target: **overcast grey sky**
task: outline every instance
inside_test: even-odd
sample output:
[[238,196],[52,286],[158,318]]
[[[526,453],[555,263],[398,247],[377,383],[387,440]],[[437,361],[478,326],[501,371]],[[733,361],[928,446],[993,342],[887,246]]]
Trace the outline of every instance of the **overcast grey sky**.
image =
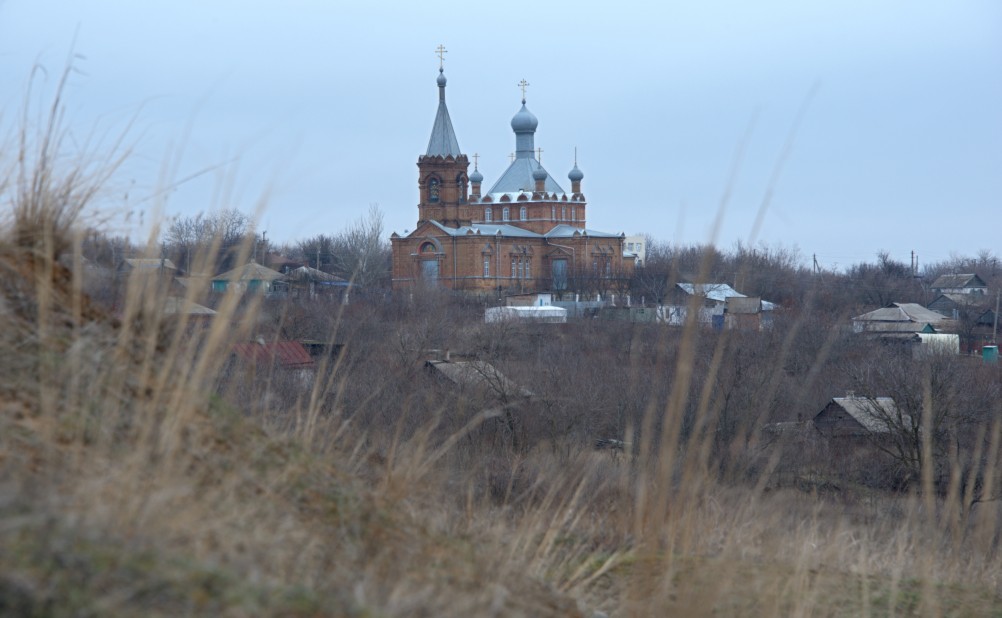
[[[67,91],[67,120],[76,137],[120,130],[133,118],[134,154],[106,199],[110,207],[147,212],[158,202],[147,197],[171,181],[223,164],[171,191],[165,213],[186,215],[224,204],[253,212],[258,198],[267,197],[261,224],[279,242],[336,232],[376,202],[385,213],[388,232],[413,229],[417,213],[416,160],[426,147],[437,104],[437,44],[446,45],[447,100],[461,149],[478,154],[487,187],[503,172],[515,142],[508,122],[519,107],[518,80],[529,81],[528,108],[540,119],[536,137],[544,166],[566,188],[576,146],[589,204],[589,227],[610,232],[649,233],[661,239],[690,243],[710,241],[715,213],[728,186],[732,191],[716,241],[723,247],[750,240],[756,218],[800,109],[806,107],[756,241],[798,248],[830,268],[870,259],[883,248],[905,263],[914,249],[923,262],[999,247],[1002,198],[1002,1],[633,2],[370,2],[218,0],[0,0],[0,114],[7,130],[17,118],[32,65],[48,68],[50,90],[76,38],[77,68]],[[727,177],[741,143],[744,152],[732,184]]]

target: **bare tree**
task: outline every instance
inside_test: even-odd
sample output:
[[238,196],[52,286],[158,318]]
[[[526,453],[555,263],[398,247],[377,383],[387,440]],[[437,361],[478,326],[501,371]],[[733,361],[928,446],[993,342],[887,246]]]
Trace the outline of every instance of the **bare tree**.
[[331,266],[335,273],[364,288],[385,285],[389,278],[391,258],[390,247],[384,236],[383,215],[377,205],[373,204],[366,215],[355,221],[333,239]]
[[[164,231],[162,239],[168,254],[180,268],[187,272],[191,272],[192,268],[207,268],[219,272],[236,266],[235,261],[241,247],[255,237],[252,220],[246,215],[235,209],[227,209],[208,214],[200,213],[193,217],[180,217],[173,220]],[[200,264],[199,260],[208,260],[205,264]]]

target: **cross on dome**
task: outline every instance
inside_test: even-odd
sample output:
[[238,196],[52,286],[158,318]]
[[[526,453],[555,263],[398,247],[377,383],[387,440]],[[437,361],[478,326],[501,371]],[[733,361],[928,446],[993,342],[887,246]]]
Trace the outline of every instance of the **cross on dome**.
[[440,72],[444,70],[444,54],[448,53],[444,45],[440,44],[436,49],[435,53],[439,57],[440,61]]
[[530,84],[523,78],[518,85],[522,92],[522,103],[524,104],[526,101],[526,92],[527,88]]

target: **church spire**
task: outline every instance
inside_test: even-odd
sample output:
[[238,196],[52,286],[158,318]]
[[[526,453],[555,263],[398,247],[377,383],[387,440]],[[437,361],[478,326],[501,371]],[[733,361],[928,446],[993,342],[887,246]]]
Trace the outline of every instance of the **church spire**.
[[449,156],[458,157],[461,153],[445,100],[445,89],[447,80],[444,74],[444,55],[448,51],[440,44],[436,51],[440,61],[440,73],[437,79],[439,91],[439,103],[437,112],[427,150],[425,156]]

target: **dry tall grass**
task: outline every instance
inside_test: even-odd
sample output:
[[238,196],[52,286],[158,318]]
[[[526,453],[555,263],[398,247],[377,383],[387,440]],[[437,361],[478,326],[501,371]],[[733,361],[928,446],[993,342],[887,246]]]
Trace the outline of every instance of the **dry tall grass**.
[[[443,408],[419,427],[404,427],[408,401],[382,415],[402,420],[385,427],[356,427],[339,395],[349,377],[340,359],[320,370],[311,390],[296,398],[262,400],[256,387],[226,374],[231,345],[254,334],[256,306],[229,295],[208,330],[195,330],[186,315],[164,315],[164,289],[138,278],[130,282],[120,316],[90,305],[84,294],[75,220],[106,176],[57,165],[58,101],[38,158],[22,157],[18,174],[4,178],[10,216],[0,244],[0,363],[0,615],[558,616],[771,615],[1002,615],[997,502],[964,509],[958,497],[974,485],[958,468],[948,496],[864,494],[847,502],[790,489],[769,489],[770,459],[750,482],[723,483],[711,457],[715,409],[709,389],[700,392],[698,428],[683,437],[682,418],[694,365],[695,323],[686,326],[677,363],[658,368],[676,379],[667,408],[649,404],[635,454],[615,457],[574,446],[567,451],[481,452],[471,437],[490,414],[462,409],[460,430],[441,436],[439,420],[458,411]],[[998,485],[1000,428],[990,428],[988,488]],[[496,457],[496,492],[482,475],[485,458]],[[722,346],[709,369],[720,370]],[[32,136],[24,135],[21,152],[28,152]],[[279,378],[267,372],[257,377],[266,383]]]

